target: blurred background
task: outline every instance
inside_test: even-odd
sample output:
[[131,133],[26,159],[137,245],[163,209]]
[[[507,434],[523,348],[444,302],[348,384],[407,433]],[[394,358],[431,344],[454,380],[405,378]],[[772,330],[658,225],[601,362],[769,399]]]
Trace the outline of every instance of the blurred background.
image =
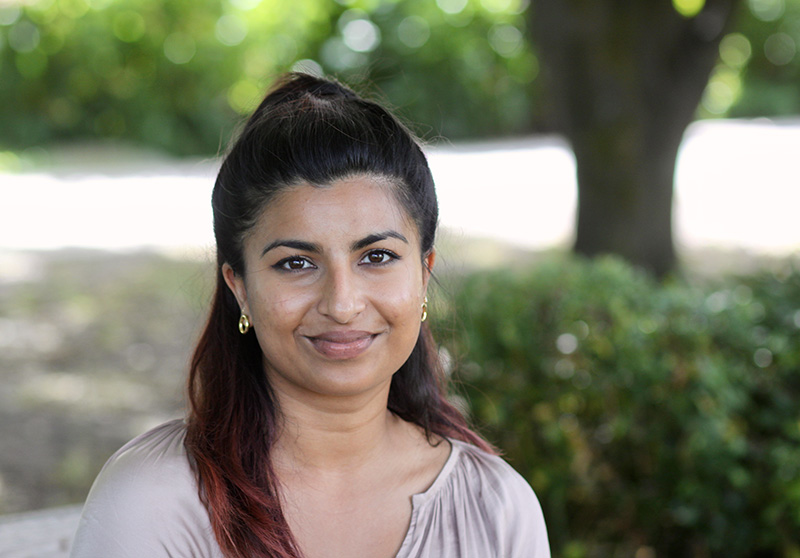
[[638,2],[559,0],[0,0],[0,515],[81,503],[101,465],[124,441],[169,418],[182,416],[184,371],[209,302],[214,260],[209,198],[220,156],[234,131],[279,75],[292,70],[332,76],[392,108],[425,142],[441,203],[440,280],[430,314],[458,386],[453,395],[535,488],[545,510],[554,556],[567,558],[629,556],[800,557],[800,227],[796,224],[800,198],[800,0],[658,0]]

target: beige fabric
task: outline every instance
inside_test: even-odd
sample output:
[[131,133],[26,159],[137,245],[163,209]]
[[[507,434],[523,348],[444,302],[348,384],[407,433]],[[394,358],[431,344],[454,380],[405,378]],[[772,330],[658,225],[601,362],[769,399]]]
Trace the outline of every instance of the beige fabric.
[[[184,447],[185,427],[183,421],[172,421],[156,428],[127,444],[110,459],[96,480],[85,505],[71,554],[71,558],[221,558],[222,554],[213,535],[207,513],[198,497],[196,482]],[[451,454],[433,485],[426,492],[412,496],[413,512],[408,532],[396,558],[546,558],[550,556],[544,521],[539,503],[527,482],[502,460],[463,442],[453,441]]]

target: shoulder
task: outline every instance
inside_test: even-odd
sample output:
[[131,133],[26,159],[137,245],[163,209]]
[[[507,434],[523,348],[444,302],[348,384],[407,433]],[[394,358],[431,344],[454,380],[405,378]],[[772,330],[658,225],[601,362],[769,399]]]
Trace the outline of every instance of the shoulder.
[[537,501],[533,491],[525,479],[504,460],[500,457],[486,452],[470,444],[456,440],[451,440],[453,451],[457,453],[457,467],[463,475],[467,476],[473,481],[471,484],[476,490],[480,490],[483,496],[501,499],[509,504],[514,503],[521,499],[530,503]]
[[134,556],[214,556],[214,539],[206,511],[201,502],[193,470],[184,447],[185,425],[179,420],[166,423],[134,439],[115,453],[106,464],[95,481],[87,499],[73,546],[72,556],[76,558],[104,555],[112,558]]
[[428,492],[418,496],[415,504],[421,507],[419,521],[425,521],[424,516],[429,516],[428,537],[439,531],[435,536],[439,541],[431,547],[435,549],[462,548],[461,556],[501,556],[505,558],[529,557],[550,558],[549,547],[542,509],[534,492],[526,480],[501,458],[462,441],[450,440],[452,447],[451,455],[440,476]]
[[123,446],[109,459],[98,476],[90,492],[89,501],[108,498],[131,505],[157,505],[161,507],[175,503],[175,497],[182,498],[187,491],[196,493],[194,477],[183,443],[185,436],[185,427],[182,421],[176,420],[161,425],[141,435]]

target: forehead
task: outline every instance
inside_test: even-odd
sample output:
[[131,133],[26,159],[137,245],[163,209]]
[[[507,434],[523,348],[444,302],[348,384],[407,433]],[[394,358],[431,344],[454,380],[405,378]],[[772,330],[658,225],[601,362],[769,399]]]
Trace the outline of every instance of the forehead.
[[333,236],[346,238],[350,240],[379,232],[394,230],[403,234],[411,241],[418,241],[417,227],[397,199],[396,186],[387,178],[369,175],[354,175],[323,185],[312,185],[305,183],[291,186],[276,196],[263,210],[253,230],[257,236],[286,237],[302,239],[313,239],[324,243],[326,239],[333,240]]

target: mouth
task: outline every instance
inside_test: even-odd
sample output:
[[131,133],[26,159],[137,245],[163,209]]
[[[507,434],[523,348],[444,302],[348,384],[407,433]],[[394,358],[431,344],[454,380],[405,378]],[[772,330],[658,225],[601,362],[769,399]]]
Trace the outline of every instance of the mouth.
[[378,334],[374,334],[366,331],[336,331],[323,333],[313,336],[305,336],[309,341],[316,351],[325,357],[334,360],[345,360],[355,358],[364,353],[371,345]]

